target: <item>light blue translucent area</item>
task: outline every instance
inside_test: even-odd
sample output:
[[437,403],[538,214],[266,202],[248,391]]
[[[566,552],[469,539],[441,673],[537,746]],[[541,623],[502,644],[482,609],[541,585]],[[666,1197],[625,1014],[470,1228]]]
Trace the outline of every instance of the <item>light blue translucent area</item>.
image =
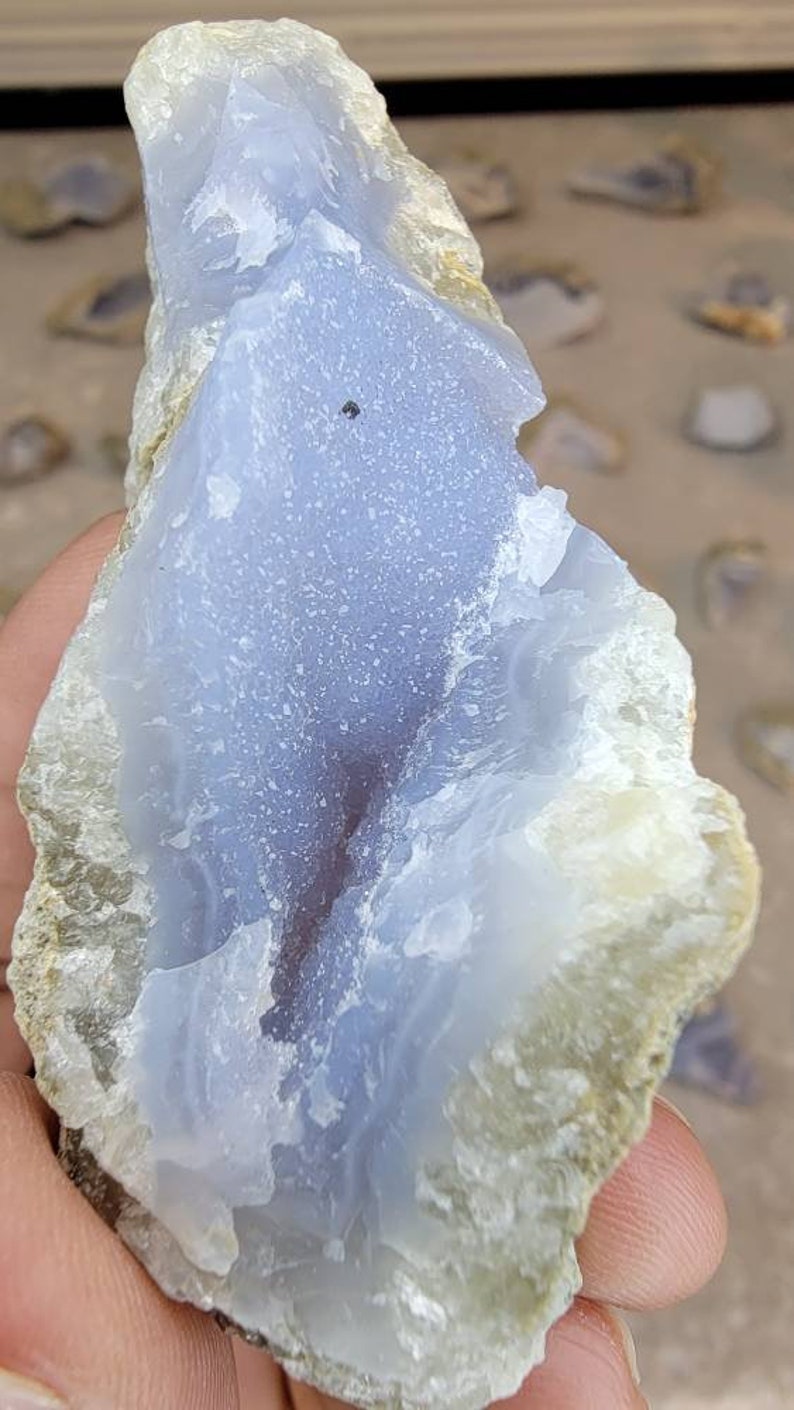
[[373,791],[392,782],[420,722],[439,700],[453,631],[467,605],[485,583],[530,472],[510,444],[505,421],[517,421],[532,408],[534,381],[515,382],[478,328],[444,309],[377,260],[313,248],[317,231],[306,231],[263,292],[237,306],[195,404],[171,448],[155,509],[130,552],[107,614],[106,690],[126,740],[121,799],[132,839],[149,861],[160,902],[150,948],[150,964],[180,964],[215,949],[235,928],[269,913],[287,930],[308,896],[312,915],[328,900],[323,877],[338,870],[333,848]]
[[[483,613],[455,687],[422,730],[385,812],[368,814],[351,842],[351,876],[302,971],[303,1039],[297,1049],[298,1088],[312,1090],[320,1071],[325,1099],[345,1114],[337,1123],[306,1122],[299,1147],[276,1152],[280,1194],[272,1206],[275,1217],[326,1238],[350,1232],[363,1209],[381,1239],[404,1252],[416,1221],[410,1214],[417,1164],[443,1152],[448,1137],[441,1111],[451,1084],[527,1001],[562,955],[575,924],[576,897],[545,855],[525,841],[524,829],[558,793],[576,766],[583,701],[576,688],[576,667],[626,619],[625,568],[595,536],[575,527],[558,504],[550,514],[540,499],[525,542],[535,581],[506,577],[490,619]],[[349,971],[351,936],[358,942],[349,1006],[340,1013],[337,997]],[[546,583],[541,560],[550,533],[559,558]],[[381,860],[376,882],[369,880],[369,859],[374,851]]]
[[[571,877],[560,875],[549,852],[527,836],[527,824],[564,789],[577,768],[588,698],[576,668],[629,623],[633,599],[624,565],[593,535],[573,525],[557,495],[542,490],[514,532],[521,561],[504,569],[499,590],[474,623],[454,686],[421,731],[385,810],[367,815],[351,844],[351,876],[304,971],[304,993],[335,994],[335,969],[351,937],[356,937],[355,982],[332,1015],[316,1009],[313,1027],[289,1054],[290,1080],[298,1082],[299,1129],[269,1144],[274,1190],[254,1209],[238,1198],[234,1224],[242,1250],[233,1272],[236,1314],[251,1324],[281,1307],[315,1350],[376,1375],[393,1374],[409,1354],[383,1287],[394,1293],[402,1268],[422,1268],[449,1256],[448,1228],[421,1200],[423,1171],[452,1159],[452,1133],[444,1115],[452,1081],[465,1076],[497,1035],[505,1038],[518,1007],[525,1018],[545,978],[565,958],[582,915]],[[289,1102],[272,1100],[260,1128],[264,1147],[275,1123],[289,1118]],[[227,1167],[205,1168],[214,1190],[241,1191]],[[498,1183],[481,1216],[500,1217]],[[381,856],[377,878],[367,877],[371,848]],[[174,1213],[165,1201],[158,1211],[168,1220]]]
[[167,291],[166,312],[168,333],[178,339],[190,326],[202,326],[227,313],[237,299],[253,292],[262,282],[263,267],[287,249],[308,212],[316,210],[377,246],[382,241],[399,189],[376,170],[376,154],[356,137],[325,74],[316,70],[310,58],[286,68],[262,65],[249,79],[229,70],[228,59],[220,50],[217,73],[203,75],[200,85],[181,94],[166,132],[144,145],[142,153],[152,252],[161,285]]
[[[210,955],[242,928],[266,918],[278,940],[274,995],[260,1047],[296,1045],[284,1092],[307,1062],[307,1044],[322,1049],[358,978],[361,936],[354,928],[334,939],[333,994],[306,961],[321,940],[322,919],[347,880],[349,837],[367,812],[376,817],[423,722],[439,707],[455,629],[487,585],[531,475],[511,444],[516,425],[536,408],[536,381],[528,364],[518,370],[480,327],[441,305],[379,256],[347,248],[342,232],[311,216],[261,291],[236,305],[192,409],[173,442],[152,510],[125,563],[107,610],[104,688],[124,742],[120,804],[131,844],[148,865],[157,910],[147,952],[150,968],[174,969]],[[208,1033],[209,1019],[175,1013],[172,992],[152,987],[141,1059],[145,1104],[156,1136],[182,1151],[229,1108],[228,1082],[258,1082],[258,1054],[214,1065],[209,1042],[228,1055],[233,1033]],[[369,1059],[360,1044],[387,1042],[396,1016],[386,1013],[376,1036],[366,1022],[337,1061],[362,1076]],[[376,821],[368,854],[357,859],[361,875],[377,870],[380,845]],[[267,1087],[255,1097],[267,1139],[267,1102],[274,1099],[271,1062]]]

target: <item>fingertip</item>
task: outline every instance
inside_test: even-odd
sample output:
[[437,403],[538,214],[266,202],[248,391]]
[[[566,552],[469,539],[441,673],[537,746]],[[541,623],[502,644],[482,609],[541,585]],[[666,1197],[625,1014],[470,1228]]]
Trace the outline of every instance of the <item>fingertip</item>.
[[13,785],[24,755],[33,723],[54,676],[67,643],[83,616],[89,596],[99,570],[118,537],[122,516],[116,514],[99,521],[64,549],[14,607],[0,629],[0,679],[2,686],[0,705],[0,783]]
[[246,1343],[237,1336],[232,1336],[232,1346],[238,1385],[239,1410],[282,1410],[290,1403],[284,1392],[285,1378],[280,1368],[265,1351]]
[[17,602],[2,624],[2,639],[3,655],[15,656],[23,640],[27,639],[27,661],[37,661],[41,656],[49,657],[49,642],[51,637],[59,657],[69,636],[80,621],[99,569],[117,540],[123,517],[119,514],[112,514],[98,521],[70,543],[49,563],[40,576]]
[[6,1154],[11,1158],[16,1153],[21,1155],[21,1147],[30,1143],[48,1147],[50,1152],[57,1142],[58,1128],[57,1118],[45,1102],[31,1076],[9,1070],[0,1071],[0,1111],[4,1119],[0,1123],[0,1177],[5,1171],[14,1172],[11,1160],[4,1166],[3,1159]]
[[586,1405],[588,1410],[647,1410],[647,1404],[639,1389],[635,1355],[628,1330],[609,1309],[579,1297],[548,1334],[545,1360],[535,1369],[515,1396],[497,1404],[496,1410],[582,1410]]
[[31,1065],[30,1053],[14,1021],[13,997],[8,990],[0,990],[0,1072],[7,1072],[20,1075],[29,1072]]
[[717,1178],[693,1131],[669,1101],[656,1099],[649,1134],[631,1152],[593,1201],[588,1225],[577,1246],[586,1296],[629,1309],[650,1309],[664,1307],[694,1294],[713,1276],[723,1256],[727,1234],[727,1214]]
[[99,522],[63,551],[17,604],[0,627],[0,1069],[22,1073],[30,1068],[30,1056],[13,1020],[13,1002],[5,983],[5,970],[10,954],[13,930],[32,871],[33,853],[26,827],[17,805],[16,786],[34,721],[58,667],[65,646],[83,616],[88,598],[100,567],[118,536],[122,516],[115,514]]
[[232,1348],[216,1324],[198,1310],[169,1301],[114,1233],[103,1222],[63,1172],[52,1152],[51,1114],[30,1080],[5,1073],[0,1076],[0,1368],[51,1387],[68,1405],[113,1406],[114,1410],[134,1410],[155,1404],[163,1410],[227,1410],[238,1405]]

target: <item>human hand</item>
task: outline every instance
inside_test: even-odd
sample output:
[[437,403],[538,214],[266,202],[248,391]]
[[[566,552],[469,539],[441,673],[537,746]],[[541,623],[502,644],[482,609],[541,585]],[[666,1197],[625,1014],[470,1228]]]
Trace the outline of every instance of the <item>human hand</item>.
[[[115,540],[121,520],[117,515],[96,525],[61,555],[12,613],[0,632],[0,1071],[0,1217],[0,1410],[198,1410],[341,1410],[336,1401],[288,1378],[268,1356],[226,1336],[209,1316],[168,1300],[63,1173],[53,1152],[56,1126],[26,1073],[31,1060],[13,1023],[12,998],[3,984],[13,928],[31,872],[32,849],[16,803],[15,787],[30,731],[70,635],[81,618],[98,569]],[[584,1280],[582,1294],[549,1335],[547,1358],[512,1400],[503,1403],[507,1410],[639,1410],[646,1404],[632,1374],[631,1351],[615,1308],[637,1310],[663,1307],[695,1292],[717,1268],[725,1240],[725,1213],[718,1186],[694,1135],[669,1105],[657,1099],[651,1129],[596,1198],[578,1252]]]

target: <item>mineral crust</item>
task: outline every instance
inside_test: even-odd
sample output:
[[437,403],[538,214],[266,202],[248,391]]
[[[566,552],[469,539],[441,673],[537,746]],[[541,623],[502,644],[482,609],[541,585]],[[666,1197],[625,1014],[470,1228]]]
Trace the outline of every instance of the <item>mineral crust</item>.
[[682,1019],[729,975],[750,935],[757,876],[736,803],[691,767],[692,676],[668,606],[638,586],[613,551],[569,516],[562,493],[538,486],[513,444],[520,425],[543,405],[537,377],[481,282],[480,253],[440,180],[407,154],[370,82],[325,35],[282,21],[174,28],[151,41],[130,75],[126,94],[143,159],[154,302],[132,440],[128,519],[41,713],[20,785],[37,852],[36,873],[16,935],[12,983],[42,1090],[62,1118],[64,1159],[76,1180],[167,1292],[216,1313],[270,1347],[292,1373],[359,1404],[472,1410],[512,1391],[543,1354],[545,1334],[580,1286],[574,1247],[592,1196],[645,1126]]

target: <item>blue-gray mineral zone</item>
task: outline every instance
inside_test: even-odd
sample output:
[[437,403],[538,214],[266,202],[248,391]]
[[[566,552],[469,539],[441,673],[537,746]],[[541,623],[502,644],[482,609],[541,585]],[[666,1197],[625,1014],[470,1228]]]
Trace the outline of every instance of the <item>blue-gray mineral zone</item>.
[[329,88],[303,85],[301,104],[275,67],[256,85],[234,78],[212,106],[185,98],[169,130],[143,148],[154,268],[165,315],[165,347],[205,328],[218,344],[185,417],[163,453],[147,514],[107,604],[102,686],[122,742],[120,809],[133,852],[145,865],[154,907],[136,1023],[135,1084],[161,1177],[159,1214],[167,1223],[170,1183],[178,1171],[230,1208],[265,1207],[268,1221],[334,1250],[363,1220],[375,1240],[413,1199],[417,1153],[441,1139],[443,1094],[556,961],[573,901],[546,858],[521,840],[524,824],[560,790],[581,709],[570,684],[573,666],[620,624],[625,569],[596,537],[574,526],[556,493],[540,492],[513,442],[518,425],[540,407],[539,383],[513,336],[438,299],[390,252],[385,235],[400,188],[374,171],[374,153],[345,140]]

